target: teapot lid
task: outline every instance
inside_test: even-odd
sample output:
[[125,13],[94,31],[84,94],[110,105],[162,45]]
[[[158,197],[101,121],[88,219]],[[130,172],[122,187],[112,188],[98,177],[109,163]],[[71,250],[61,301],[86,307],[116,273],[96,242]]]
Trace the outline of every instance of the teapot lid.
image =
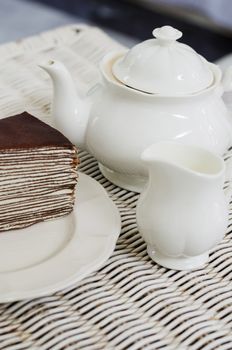
[[122,83],[132,88],[153,94],[166,94],[173,95],[194,93],[204,89],[211,85],[213,81],[213,74],[207,61],[200,55],[190,47],[182,43],[176,41],[182,36],[182,32],[170,26],[162,26],[164,27],[154,29],[152,33],[155,38],[147,40],[135,46],[124,55],[115,61],[112,68],[113,75]]

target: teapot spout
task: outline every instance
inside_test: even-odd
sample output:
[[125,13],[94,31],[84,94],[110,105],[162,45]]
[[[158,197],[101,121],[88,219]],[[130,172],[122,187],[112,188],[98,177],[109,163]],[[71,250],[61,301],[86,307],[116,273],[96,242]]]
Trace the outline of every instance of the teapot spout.
[[38,65],[49,74],[52,80],[53,84],[52,118],[57,128],[69,138],[71,142],[85,149],[85,135],[87,127],[90,107],[90,103],[86,99],[82,99],[78,94],[71,76],[67,69],[62,63],[54,60],[45,61]]

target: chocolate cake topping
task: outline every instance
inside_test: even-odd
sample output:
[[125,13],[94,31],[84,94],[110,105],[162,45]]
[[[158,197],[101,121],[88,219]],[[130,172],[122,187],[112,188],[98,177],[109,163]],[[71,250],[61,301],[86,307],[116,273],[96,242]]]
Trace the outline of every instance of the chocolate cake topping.
[[68,147],[72,148],[72,144],[62,133],[33,116],[26,112],[2,119],[0,119],[0,149],[25,148],[35,148],[45,146]]

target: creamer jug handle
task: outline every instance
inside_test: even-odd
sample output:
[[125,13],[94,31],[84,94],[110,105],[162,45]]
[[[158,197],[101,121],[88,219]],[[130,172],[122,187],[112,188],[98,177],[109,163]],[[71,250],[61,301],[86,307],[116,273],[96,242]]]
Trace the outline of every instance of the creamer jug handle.
[[228,204],[229,205],[231,201],[232,197],[232,181],[224,190],[224,191]]

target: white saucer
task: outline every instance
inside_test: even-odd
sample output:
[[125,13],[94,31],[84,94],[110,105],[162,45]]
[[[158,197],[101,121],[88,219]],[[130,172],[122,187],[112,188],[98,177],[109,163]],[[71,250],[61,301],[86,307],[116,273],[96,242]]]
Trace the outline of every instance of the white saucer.
[[113,251],[119,234],[121,225],[119,213],[116,207],[100,184],[86,175],[79,173],[79,178],[76,204],[73,213],[63,218],[37,224],[25,229],[0,233],[0,303],[38,297],[53,293],[69,286],[80,280],[100,267],[109,257]]

